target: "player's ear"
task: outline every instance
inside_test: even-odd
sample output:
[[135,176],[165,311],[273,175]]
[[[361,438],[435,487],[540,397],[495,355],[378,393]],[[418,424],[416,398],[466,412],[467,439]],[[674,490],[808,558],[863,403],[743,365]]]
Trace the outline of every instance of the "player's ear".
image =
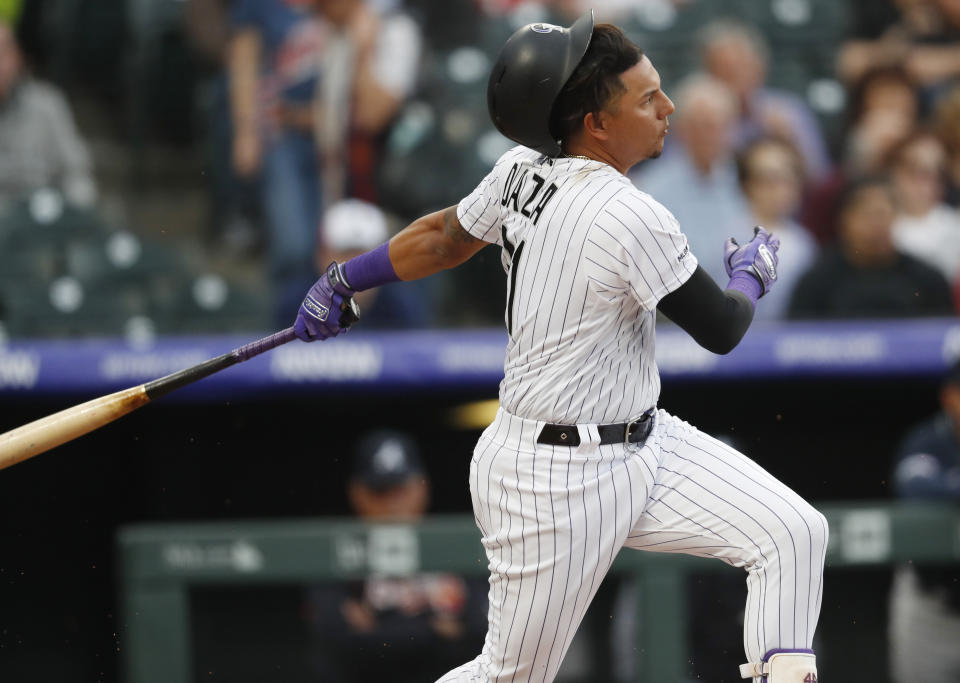
[[605,141],[608,137],[604,112],[601,111],[596,113],[592,112],[587,113],[584,117],[583,123],[585,132],[591,137]]

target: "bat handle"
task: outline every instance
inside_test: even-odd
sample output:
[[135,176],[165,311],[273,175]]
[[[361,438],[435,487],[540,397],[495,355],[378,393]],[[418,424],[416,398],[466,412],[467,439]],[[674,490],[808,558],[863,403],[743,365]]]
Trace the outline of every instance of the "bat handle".
[[191,367],[147,383],[144,386],[147,396],[152,400],[169,393],[181,387],[199,380],[237,363],[244,361],[296,338],[293,326],[279,332],[244,345],[234,350]]
[[255,341],[246,344],[232,351],[231,355],[239,362],[245,361],[264,352],[291,341],[296,338],[293,326],[273,334]]

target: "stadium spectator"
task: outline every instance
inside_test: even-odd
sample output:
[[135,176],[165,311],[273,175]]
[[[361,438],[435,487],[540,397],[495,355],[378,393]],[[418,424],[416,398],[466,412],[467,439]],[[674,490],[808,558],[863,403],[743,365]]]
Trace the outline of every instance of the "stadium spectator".
[[326,74],[318,90],[314,109],[320,152],[323,160],[324,194],[327,204],[348,196],[376,202],[377,165],[387,133],[401,106],[415,86],[419,67],[422,38],[419,26],[401,9],[399,0],[383,0],[375,5],[365,0],[321,0],[318,5],[321,14],[334,29],[334,36],[324,56]]
[[853,39],[843,46],[838,57],[838,73],[848,83],[856,82],[865,72],[878,66],[902,65],[921,88],[927,101],[935,99],[941,89],[960,77],[960,4],[955,0],[900,0],[896,3],[900,12],[899,20],[889,27],[879,38],[870,40]]
[[960,212],[943,202],[947,157],[942,143],[933,133],[919,130],[893,148],[888,155],[888,169],[892,178],[898,201],[898,214],[893,227],[893,242],[899,250],[913,256],[938,269],[950,283],[955,283],[960,272]]
[[[890,597],[889,639],[891,672],[895,683],[955,683],[960,677],[960,590],[960,569],[955,565],[934,565],[920,562],[902,565],[896,569]],[[898,449],[893,479],[896,494],[899,498],[920,501],[938,500],[960,503],[960,364],[954,364],[941,385],[939,396],[941,410],[909,431]]]
[[[320,231],[321,238],[316,261],[317,273],[323,273],[332,261],[344,262],[385,242],[390,237],[386,215],[376,206],[358,199],[348,199],[335,203],[325,212]],[[358,293],[355,298],[360,308],[364,329],[403,328],[416,328],[427,327],[431,324],[430,306],[424,305],[423,299],[427,294],[423,283],[390,284]]]
[[851,30],[849,39],[842,45],[838,55],[837,67],[839,76],[849,83],[855,82],[868,70],[879,65],[890,65],[901,63],[906,55],[910,43],[918,37],[929,34],[935,30],[936,16],[931,0],[892,0],[888,2],[851,2]]
[[944,277],[936,270],[911,256],[899,252],[894,245],[892,235],[897,206],[892,185],[888,178],[875,176],[858,180],[850,184],[841,195],[837,212],[838,226],[838,245],[825,250],[797,284],[791,299],[789,314],[790,318],[873,318],[951,315],[953,311],[950,289]]
[[233,134],[228,77],[228,59],[231,34],[231,0],[185,0],[183,25],[200,81],[198,103],[205,126],[206,153],[211,195],[211,205],[207,237],[209,241],[233,254],[253,253],[261,246],[262,238],[260,207],[260,190],[257,184],[257,175],[239,178],[232,163]]
[[736,94],[738,102],[737,124],[734,131],[734,144],[737,149],[751,139],[763,135],[773,135],[790,140],[803,155],[807,172],[812,179],[819,179],[829,172],[831,164],[826,144],[816,116],[803,99],[787,91],[773,88],[766,84],[769,61],[769,48],[761,34],[751,26],[731,19],[720,19],[708,24],[699,35],[700,55],[703,67],[707,72],[727,84]]
[[[566,21],[582,14],[581,0],[474,0],[486,17],[497,18],[510,15],[519,12],[525,17],[538,14],[548,16],[559,21]],[[538,20],[545,20],[545,16],[539,16]]]
[[737,156],[738,179],[749,206],[753,225],[761,225],[780,239],[777,287],[764,297],[764,305],[756,307],[754,319],[780,319],[785,317],[791,294],[799,278],[812,264],[817,255],[818,245],[810,232],[792,217],[799,206],[805,183],[803,159],[791,143],[780,138],[766,137],[749,142]]
[[7,204],[42,188],[58,189],[70,203],[88,207],[95,203],[97,195],[89,152],[77,129],[68,103],[61,92],[51,84],[34,79],[27,72],[22,54],[13,29],[9,24],[0,23],[0,156],[0,204]]
[[268,267],[273,289],[274,309],[278,324],[288,325],[289,310],[294,310],[302,298],[302,291],[314,280],[313,259],[316,226],[320,216],[320,170],[317,162],[312,103],[322,68],[321,54],[329,38],[323,22],[313,14],[311,0],[236,0],[233,9],[233,33],[228,50],[228,62],[233,135],[232,156],[234,169],[238,177],[249,179],[260,173],[263,209],[266,216]]
[[[380,681],[419,683],[434,680],[452,666],[470,656],[482,643],[486,627],[486,580],[466,580],[450,573],[404,574],[402,569],[392,576],[388,569],[349,584],[317,586],[308,593],[307,611],[314,637],[309,657],[316,672],[325,683],[364,683]],[[415,524],[422,520],[428,509],[430,484],[415,443],[403,433],[385,430],[368,433],[357,445],[347,496],[357,517],[370,523]]]
[[6,2],[0,3],[0,21],[12,26],[16,24],[16,22],[22,12],[24,0],[7,0]]
[[725,282],[727,277],[721,259],[725,239],[731,235],[747,237],[749,230],[749,211],[738,185],[732,142],[737,107],[735,97],[725,84],[707,75],[695,73],[679,85],[676,95],[676,112],[671,121],[671,136],[675,137],[656,164],[640,163],[628,175],[637,187],[655,197],[670,210],[684,228],[691,249],[707,272],[718,282]]
[[943,96],[938,103],[934,114],[933,123],[935,130],[943,143],[948,153],[946,201],[954,207],[960,207],[960,84]]
[[881,66],[866,72],[850,90],[846,115],[840,142],[840,162],[826,178],[815,184],[803,204],[800,222],[811,230],[822,245],[832,243],[835,238],[836,217],[834,212],[839,194],[851,180],[862,176],[881,172],[884,159],[890,149],[914,130],[920,119],[920,107],[915,83],[901,66]]
[[315,246],[315,231],[323,205],[351,195],[373,199],[376,162],[383,137],[403,101],[413,88],[419,63],[421,39],[417,25],[392,2],[381,2],[377,12],[364,0],[236,0],[233,16],[236,29],[229,50],[233,135],[233,163],[238,177],[251,179],[260,171],[268,235],[269,268],[276,291],[276,313],[282,325],[293,301],[301,299],[302,283],[313,280],[312,257]]

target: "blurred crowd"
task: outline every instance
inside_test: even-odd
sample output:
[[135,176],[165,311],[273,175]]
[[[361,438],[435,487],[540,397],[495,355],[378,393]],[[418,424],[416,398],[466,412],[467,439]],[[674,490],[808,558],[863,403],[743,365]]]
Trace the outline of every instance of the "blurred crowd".
[[[51,318],[100,314],[83,307],[112,296],[126,315],[103,316],[104,332],[130,332],[130,317],[162,333],[181,331],[158,320],[190,319],[183,305],[216,328],[289,325],[302,295],[327,263],[375,246],[418,215],[458,202],[511,144],[492,129],[485,111],[486,76],[495,51],[517,26],[537,20],[566,24],[592,6],[599,20],[617,22],[648,53],[677,107],[664,155],[633,168],[630,178],[674,212],[702,266],[722,283],[721,252],[726,236],[746,237],[761,224],[782,240],[780,283],[757,310],[759,320],[953,316],[960,292],[960,0],[741,0],[721,4],[700,0],[453,0],[441,3],[411,0],[119,0],[106,3],[134,17],[163,17],[182,49],[181,61],[165,58],[156,87],[178,67],[190,71],[189,107],[202,122],[189,144],[201,151],[208,209],[191,231],[227,273],[171,287],[163,268],[194,272],[188,264],[150,260],[162,248],[146,230],[102,222],[90,232],[107,255],[101,264],[72,241],[79,215],[98,215],[97,156],[84,141],[63,91],[31,70],[31,56],[17,38],[33,36],[25,3],[5,2],[0,44],[0,255],[0,319],[14,336],[83,332],[82,327],[48,325]],[[493,256],[415,287],[389,286],[364,305],[370,327],[414,327],[468,324],[497,325],[502,314],[502,279]],[[230,263],[252,263],[262,278],[247,301],[230,282]],[[39,232],[60,246],[56,255],[35,244]],[[67,222],[65,237],[41,227]],[[46,0],[46,8],[71,7],[70,0]],[[127,138],[134,155],[144,140]]]

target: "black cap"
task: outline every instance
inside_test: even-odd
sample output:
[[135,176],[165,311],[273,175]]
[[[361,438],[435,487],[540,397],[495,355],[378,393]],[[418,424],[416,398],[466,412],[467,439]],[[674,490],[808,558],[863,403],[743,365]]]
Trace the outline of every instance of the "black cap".
[[388,430],[382,430],[368,434],[358,442],[354,460],[353,479],[370,488],[380,491],[402,484],[414,475],[423,474],[424,470],[416,445],[412,439],[404,434]]

